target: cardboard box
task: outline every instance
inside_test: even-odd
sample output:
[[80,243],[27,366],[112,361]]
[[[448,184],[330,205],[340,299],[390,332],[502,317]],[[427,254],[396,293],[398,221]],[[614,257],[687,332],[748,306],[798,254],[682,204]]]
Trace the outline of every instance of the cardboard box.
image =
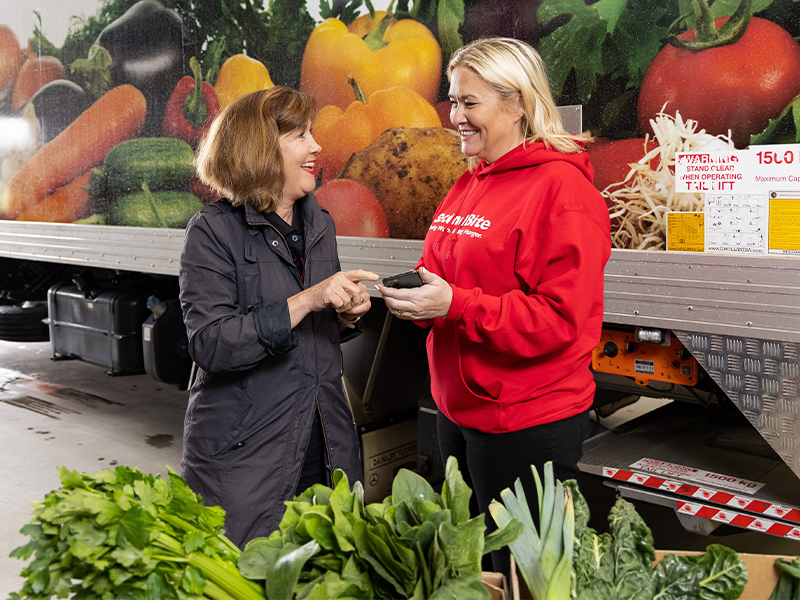
[[508,590],[506,578],[502,573],[490,572],[482,572],[482,582],[485,588],[490,592],[492,600],[508,600]]
[[[748,582],[739,598],[746,600],[768,600],[778,582],[780,573],[774,566],[775,561],[780,555],[769,555],[738,553],[739,557],[744,561],[748,571]],[[531,600],[532,596],[518,570],[512,555],[511,560],[512,571],[511,580],[511,591],[513,600]],[[673,552],[661,550],[657,550],[654,565],[658,563],[665,555],[671,553],[681,555],[695,555],[702,554],[702,552]],[[783,557],[791,560],[796,557]]]
[[364,499],[366,503],[381,502],[390,495],[394,478],[400,468],[414,469],[416,465],[417,445],[417,419],[415,418],[361,434],[361,439],[364,475]]

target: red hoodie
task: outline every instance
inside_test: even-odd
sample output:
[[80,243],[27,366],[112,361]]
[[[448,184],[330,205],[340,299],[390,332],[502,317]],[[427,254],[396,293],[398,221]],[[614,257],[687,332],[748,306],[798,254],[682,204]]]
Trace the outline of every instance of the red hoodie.
[[538,142],[513,149],[489,166],[482,161],[474,171],[462,174],[439,207],[427,235],[419,265],[444,278],[453,288],[453,300],[446,318],[434,320],[427,342],[434,400],[446,416],[458,425],[492,433],[508,432],[567,418],[589,409],[596,389],[590,369],[591,351],[599,342],[603,317],[603,270],[610,254],[610,224],[605,202],[592,184],[593,170],[587,152],[561,153]]

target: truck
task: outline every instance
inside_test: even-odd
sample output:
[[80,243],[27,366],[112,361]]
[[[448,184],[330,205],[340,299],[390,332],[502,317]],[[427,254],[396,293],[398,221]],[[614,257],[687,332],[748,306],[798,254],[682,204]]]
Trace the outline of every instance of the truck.
[[[375,92],[410,93],[423,109],[401,112],[365,146],[352,140],[347,129],[319,129],[323,149],[318,196],[336,220],[341,267],[369,269],[382,277],[414,268],[436,205],[466,166],[456,135],[448,131],[446,59],[463,43],[491,34],[528,40],[544,57],[561,114],[570,131],[591,130],[598,138],[587,147],[612,218],[614,248],[605,271],[604,331],[593,357],[596,414],[603,418],[643,397],[675,400],[623,427],[599,433],[586,442],[581,470],[606,480],[623,497],[671,508],[687,530],[706,535],[723,525],[796,541],[800,535],[800,310],[800,132],[797,128],[800,10],[781,0],[743,3],[631,0],[605,12],[596,4],[518,0],[398,3],[392,14],[341,1],[315,8],[299,0],[231,4],[223,15],[208,2],[141,0],[75,3],[67,17],[57,1],[16,3],[0,26],[0,152],[3,156],[0,242],[0,340],[51,340],[54,359],[80,358],[108,366],[112,375],[138,370],[185,389],[192,375],[177,299],[178,268],[186,221],[203,204],[217,199],[192,176],[193,140],[166,126],[174,92],[212,95],[207,117],[239,95],[281,83],[313,93],[331,124],[344,115],[359,89],[368,103]],[[373,308],[364,320],[363,335],[343,346],[345,388],[361,438],[366,494],[379,500],[399,467],[411,465],[432,478],[442,475],[422,328],[393,317],[373,290]],[[124,85],[129,109],[141,95],[145,102],[138,126],[108,141],[100,121],[87,128],[85,114]],[[92,308],[110,294],[129,294],[110,310],[132,324],[124,333],[92,320]],[[416,28],[414,50],[397,51],[379,36],[402,20]],[[336,46],[336,35],[378,36],[382,49],[351,56]],[[741,44],[767,44],[771,72],[758,63],[743,77]],[[369,167],[388,154],[403,162],[378,175]],[[167,166],[152,160],[137,172],[130,163],[163,152]],[[341,180],[353,182],[344,194],[325,190]],[[135,171],[133,188],[114,183]],[[700,30],[731,39],[698,40]],[[11,194],[39,185],[19,202]],[[66,296],[81,311],[63,309]],[[374,84],[373,70],[390,83]],[[81,144],[70,153],[65,139]],[[723,85],[736,76],[734,91]]]

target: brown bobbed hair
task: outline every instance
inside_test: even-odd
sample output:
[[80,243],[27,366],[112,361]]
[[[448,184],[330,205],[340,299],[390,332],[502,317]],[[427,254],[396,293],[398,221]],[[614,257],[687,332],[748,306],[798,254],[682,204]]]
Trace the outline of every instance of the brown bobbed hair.
[[199,146],[195,159],[195,168],[200,179],[226,197],[235,205],[250,205],[260,211],[273,212],[281,199],[285,182],[284,166],[279,139],[281,135],[305,128],[317,114],[317,105],[313,96],[281,85],[272,88],[251,93],[239,98],[226,107],[215,119]]
[[[465,67],[471,69],[507,103],[519,102],[524,113],[519,122],[520,132],[526,142],[542,141],[548,146],[565,153],[581,152],[582,146],[575,142],[592,140],[591,134],[587,132],[577,136],[570,135],[564,128],[550,88],[545,64],[538,52],[527,43],[511,38],[484,38],[472,42],[456,50],[451,57],[447,70],[448,78],[456,67]],[[479,161],[471,156],[469,160],[470,167],[474,167]]]

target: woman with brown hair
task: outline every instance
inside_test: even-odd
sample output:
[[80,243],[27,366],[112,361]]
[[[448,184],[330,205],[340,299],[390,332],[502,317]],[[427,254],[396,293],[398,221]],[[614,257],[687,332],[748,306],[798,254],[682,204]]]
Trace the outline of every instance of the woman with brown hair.
[[358,320],[371,306],[364,280],[377,280],[376,274],[360,270],[340,271],[333,219],[314,199],[314,164],[321,149],[310,132],[317,105],[312,96],[284,87],[277,87],[244,96],[230,105],[217,117],[197,152],[196,165],[199,177],[226,198],[203,208],[188,225],[180,266],[180,298],[189,341],[189,352],[198,367],[185,418],[182,473],[193,490],[203,496],[204,503],[226,509],[225,534],[240,547],[253,537],[266,536],[277,528],[287,500],[316,483],[329,483],[332,470],[342,468],[352,482],[361,478],[358,438],[342,388],[340,343],[360,333]]

